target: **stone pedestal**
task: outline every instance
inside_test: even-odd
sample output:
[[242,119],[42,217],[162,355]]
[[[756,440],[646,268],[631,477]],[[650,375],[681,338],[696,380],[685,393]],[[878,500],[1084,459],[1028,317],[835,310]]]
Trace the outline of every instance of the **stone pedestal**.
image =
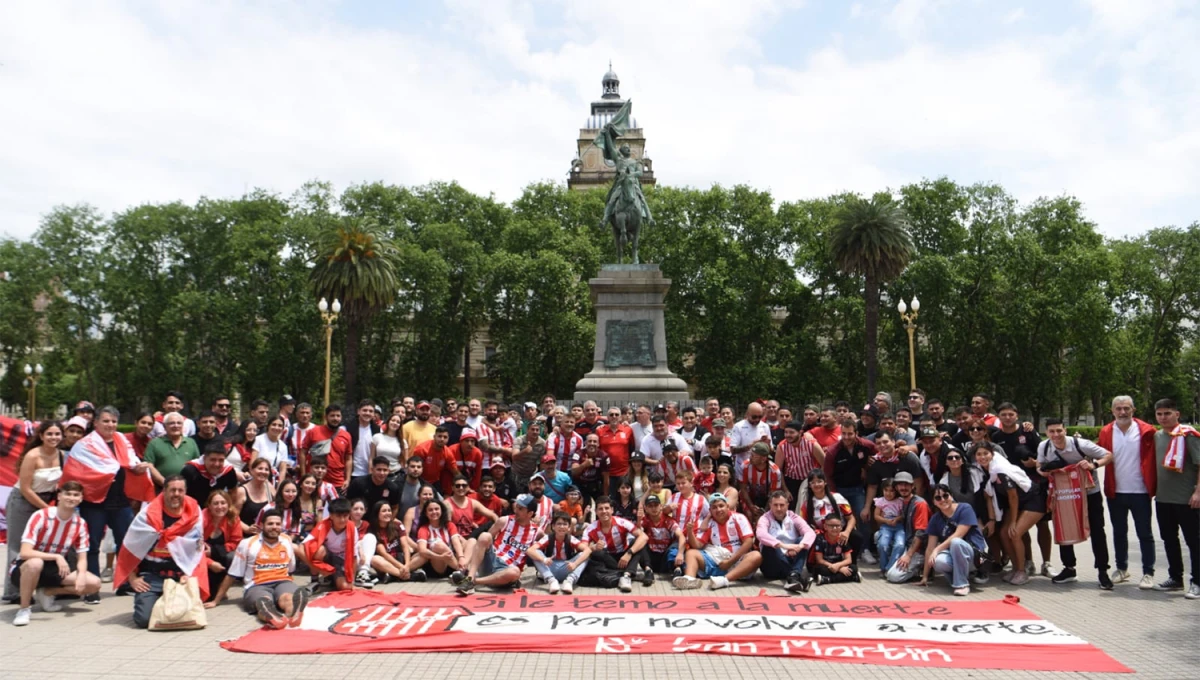
[[594,400],[603,406],[633,402],[650,404],[669,400],[680,401],[690,399],[686,383],[668,369],[663,304],[671,282],[663,277],[657,264],[605,265],[596,277],[588,281],[596,314],[596,336],[593,369],[576,384],[575,401]]

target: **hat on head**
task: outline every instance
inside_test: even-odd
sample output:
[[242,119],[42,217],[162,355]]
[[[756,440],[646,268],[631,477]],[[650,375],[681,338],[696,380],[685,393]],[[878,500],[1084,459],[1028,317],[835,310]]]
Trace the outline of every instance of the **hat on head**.
[[501,456],[496,456],[491,459],[491,468],[500,467],[507,467],[504,458]]
[[429,401],[422,400],[416,404],[416,409],[426,408],[430,408],[431,405]]
[[433,398],[429,403],[438,407],[441,408],[444,406],[444,402],[439,398]]
[[751,448],[751,454],[763,455],[765,456],[770,454],[770,447],[764,442],[755,442]]
[[529,483],[536,481],[545,484],[546,480],[542,472],[538,472],[530,477]]
[[718,502],[722,502],[728,504],[728,500],[722,493],[718,493],[714,492],[708,498],[709,503]]
[[728,427],[724,418],[716,418],[712,420],[712,425],[714,428],[719,427],[723,428]]
[[661,410],[665,411],[666,407],[664,403],[660,403],[655,406],[654,410],[656,411]]
[[528,401],[524,403],[524,408],[529,409],[537,409],[537,404]]
[[568,486],[565,492],[566,494],[575,493],[581,493],[579,487],[573,484]]
[[651,493],[647,493],[643,501],[645,505],[655,504],[656,505],[661,504],[661,498],[657,494]]
[[644,453],[640,451],[633,451],[630,455],[630,461],[636,460],[644,462],[646,458]]
[[534,510],[537,506],[537,500],[531,494],[520,494],[514,501],[515,504],[530,510]]
[[557,459],[554,453],[547,453],[542,457],[540,461],[543,464],[548,463],[557,463]]
[[74,413],[83,412],[95,412],[95,406],[90,402],[85,400],[77,403],[74,409]]
[[940,436],[939,432],[936,428],[931,426],[928,426],[921,429],[920,434],[920,439],[929,438],[935,438]]
[[74,426],[86,431],[89,423],[86,419],[80,416],[74,416],[65,423],[65,427],[68,428]]
[[668,451],[679,451],[678,446],[672,441],[668,440],[662,444],[661,449],[664,453]]
[[288,394],[283,394],[278,401],[278,405],[281,407],[288,405],[292,405],[296,404],[296,400],[292,395]]
[[475,430],[471,428],[464,428],[461,432],[459,441],[469,439],[478,441],[478,436]]
[[914,478],[910,473],[901,471],[897,473],[893,478],[893,483],[903,483],[914,484]]
[[865,405],[860,411],[860,415],[868,415],[877,418],[879,417],[879,411],[873,403]]

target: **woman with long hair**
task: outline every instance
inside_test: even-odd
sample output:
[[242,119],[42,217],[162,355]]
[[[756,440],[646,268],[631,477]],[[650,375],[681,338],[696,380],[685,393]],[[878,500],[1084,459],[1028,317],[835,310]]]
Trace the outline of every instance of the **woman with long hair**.
[[375,503],[366,515],[370,533],[376,537],[376,550],[370,561],[371,567],[381,576],[384,583],[391,579],[420,582],[426,580],[426,573],[419,568],[424,564],[424,560],[414,556],[416,544],[408,535],[404,526],[395,520],[392,507],[388,502],[380,500]]
[[[57,449],[64,436],[63,425],[57,421],[49,420],[41,423],[27,443],[24,450],[16,462],[18,482],[9,494],[5,511],[8,535],[6,565],[12,565],[19,557],[21,545],[21,537],[30,519],[37,511],[47,507],[54,501],[61,476],[63,454]],[[18,587],[12,584],[5,569],[4,593],[5,599],[18,596]]]
[[726,497],[731,508],[738,508],[738,491],[735,485],[736,483],[734,470],[732,466],[726,463],[723,463],[717,467],[715,474],[715,482],[713,490],[714,493],[720,493]]
[[626,477],[630,482],[634,499],[640,503],[644,496],[649,491],[650,485],[648,478],[648,471],[644,453],[635,450],[631,455],[629,461],[629,469]]
[[619,479],[616,496],[613,497],[613,506],[614,516],[618,516],[630,521],[636,522],[639,505],[638,501],[634,498],[631,480],[628,477]]
[[[273,470],[273,481],[286,478],[289,465],[289,454],[286,440],[284,436],[286,428],[284,419],[277,415],[269,418],[267,422],[265,431],[255,437],[250,461],[265,459],[270,462]],[[285,533],[287,524],[285,521]]]
[[155,422],[152,412],[144,411],[140,413],[135,421],[135,428],[133,432],[126,433],[125,436],[134,450],[139,460],[144,459],[144,455],[146,448],[151,440],[150,433],[154,426]]
[[243,538],[241,523],[233,510],[233,503],[229,494],[223,490],[214,490],[207,497],[203,514],[205,553],[209,560],[208,565],[210,588],[210,597],[206,602],[206,607],[216,606],[215,596],[217,589],[216,585],[221,582],[233,560],[237,546]]
[[249,472],[250,480],[237,487],[234,498],[234,503],[239,512],[243,533],[247,535],[255,535],[259,533],[258,518],[261,512],[272,500],[274,496],[274,490],[271,484],[272,468],[270,462],[265,459],[258,459],[249,464]]
[[302,540],[310,533],[317,522],[322,518],[324,502],[319,493],[319,481],[315,475],[310,473],[305,475],[300,479],[298,500],[300,511],[300,530],[297,539]]
[[797,513],[819,533],[823,532],[825,520],[830,517],[838,517],[842,518],[841,543],[851,546],[852,554],[852,563],[857,564],[858,557],[861,553],[864,540],[857,528],[858,519],[847,499],[839,493],[830,491],[825,474],[821,469],[815,469],[809,473],[805,489],[797,503]]
[[415,528],[419,522],[420,514],[422,507],[427,501],[435,499],[437,495],[436,491],[433,486],[423,482],[418,489],[418,504],[408,509],[402,521],[404,526],[409,528],[410,535],[415,536]]
[[450,572],[456,569],[466,569],[469,557],[465,553],[462,537],[458,533],[457,528],[449,519],[445,506],[435,499],[431,499],[422,504],[417,533],[417,554],[426,560],[425,571],[431,576],[440,578],[448,576]]
[[373,435],[371,442],[371,461],[377,456],[387,457],[389,465],[389,481],[398,481],[403,472],[402,465],[402,454],[401,429],[404,421],[401,415],[393,413],[383,425],[379,433]]
[[236,470],[242,482],[250,481],[250,475],[246,468],[254,456],[254,446],[258,433],[258,426],[251,418],[241,423],[235,433],[230,437],[231,445],[228,451],[226,462]]
[[260,511],[256,522],[260,532],[262,528],[262,519],[265,512],[272,509],[278,510],[282,515],[283,524],[282,533],[291,539],[294,543],[298,543],[302,524],[302,513],[299,486],[295,481],[285,480],[279,484],[273,500]]
[[[994,517],[999,518],[1002,523],[995,534],[1006,555],[1011,557],[1014,569],[1002,579],[1017,586],[1027,583],[1030,577],[1026,570],[1026,551],[1023,537],[1046,513],[1046,498],[1039,493],[1024,470],[1008,461],[1003,455],[997,455],[997,446],[988,440],[975,445],[974,452],[978,465],[988,476],[987,492],[990,498]],[[991,540],[993,556],[997,554],[995,537]]]

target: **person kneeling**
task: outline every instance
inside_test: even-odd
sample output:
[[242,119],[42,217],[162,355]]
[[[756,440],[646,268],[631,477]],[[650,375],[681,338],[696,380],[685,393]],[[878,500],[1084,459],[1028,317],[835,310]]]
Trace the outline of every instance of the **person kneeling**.
[[817,537],[812,550],[817,585],[848,582],[861,582],[861,577],[852,559],[853,550],[842,540],[842,523],[839,518],[830,517],[825,520],[823,534]]
[[[98,593],[101,586],[100,578],[87,571],[86,559],[89,546],[89,536],[86,524],[75,510],[83,500],[83,487],[78,481],[66,481],[57,492],[57,505],[40,509],[30,518],[20,539],[21,545],[18,559],[14,563],[10,577],[12,584],[20,589],[20,607],[12,621],[15,626],[28,626],[31,616],[31,605],[34,597],[44,612],[58,612],[63,607],[55,602],[55,596],[62,594],[88,595]],[[67,560],[71,552],[75,552],[75,569],[71,570]]]
[[547,583],[550,594],[561,592],[571,595],[574,586],[586,569],[591,552],[591,545],[572,535],[571,516],[562,512],[555,512],[552,522],[552,532],[543,536],[531,547],[527,550],[527,555],[534,567]]
[[456,570],[449,576],[459,595],[473,595],[475,584],[493,587],[506,587],[519,583],[527,556],[527,552],[539,533],[539,524],[532,522],[539,501],[529,494],[521,494],[513,502],[514,515],[503,518],[494,525],[495,537],[489,532],[482,533],[475,544],[466,570]]
[[357,554],[358,528],[350,521],[351,503],[345,499],[337,499],[330,504],[328,517],[315,525],[312,531],[302,544],[301,558],[308,566],[316,581],[331,579],[334,590],[355,590],[355,558]]
[[709,517],[699,523],[699,527],[688,527],[686,533],[690,549],[687,553],[685,574],[674,578],[672,582],[675,587],[681,589],[692,589],[700,587],[699,579],[706,578],[710,579],[710,590],[728,587],[730,582],[753,576],[762,562],[762,554],[754,549],[754,532],[747,518],[740,513],[732,511],[726,497],[720,493],[713,493],[709,498]]
[[244,590],[242,605],[249,612],[256,613],[259,620],[277,629],[299,625],[308,599],[308,591],[297,587],[292,578],[296,563],[294,548],[290,540],[281,536],[283,528],[283,515],[278,509],[271,509],[263,512],[261,534],[243,539],[237,546],[233,560],[212,602],[204,604],[207,609],[213,607],[223,600],[228,590],[238,578],[242,580]]
[[933,501],[937,510],[929,520],[927,531],[928,543],[920,585],[928,585],[931,568],[938,573],[948,575],[955,596],[967,596],[970,591],[969,575],[976,568],[975,559],[976,552],[986,552],[987,544],[977,525],[977,517],[970,504],[956,502],[948,485],[938,484],[933,491]]

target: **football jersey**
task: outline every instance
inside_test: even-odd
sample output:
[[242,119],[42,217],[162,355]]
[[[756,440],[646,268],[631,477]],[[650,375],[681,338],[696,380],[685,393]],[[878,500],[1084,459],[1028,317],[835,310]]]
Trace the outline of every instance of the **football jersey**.
[[588,541],[592,543],[599,542],[603,543],[607,552],[612,553],[620,553],[625,551],[628,545],[628,538],[636,529],[635,524],[628,520],[614,516],[610,526],[607,530],[602,528],[598,520],[590,524],[585,531]]
[[534,542],[540,529],[536,522],[531,522],[523,528],[518,522],[515,516],[509,516],[503,527],[496,534],[493,544],[493,550],[497,558],[508,565],[523,569],[526,561],[526,551]]
[[731,552],[736,553],[744,542],[752,540],[754,532],[747,518],[740,513],[732,512],[724,523],[718,523],[716,519],[711,516],[707,521],[707,526],[695,535],[702,544],[709,544],[727,549]]

